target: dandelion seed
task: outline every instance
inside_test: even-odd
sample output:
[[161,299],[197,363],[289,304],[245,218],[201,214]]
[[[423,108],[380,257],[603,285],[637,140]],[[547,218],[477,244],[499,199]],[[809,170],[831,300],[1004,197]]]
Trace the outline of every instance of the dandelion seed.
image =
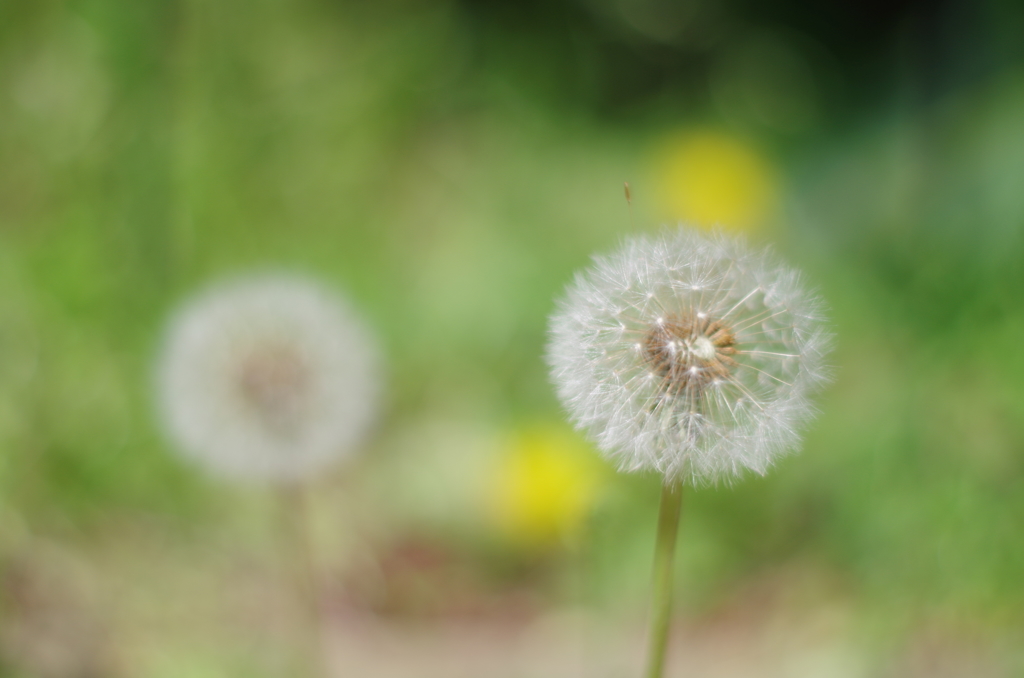
[[218,286],[185,305],[171,321],[158,367],[158,401],[167,430],[185,455],[219,475],[236,478],[292,481],[301,479],[350,454],[363,437],[376,412],[379,383],[377,355],[367,330],[343,301],[315,283],[298,277],[271,276],[242,279]]
[[625,470],[647,470],[664,474],[666,481],[700,485],[733,479],[748,469],[763,475],[775,459],[798,446],[800,429],[814,412],[810,397],[827,379],[825,360],[832,339],[823,325],[820,300],[802,287],[797,273],[777,263],[767,251],[750,251],[740,240],[682,228],[654,237],[632,237],[614,254],[596,258],[593,267],[577,275],[552,317],[548,359],[559,396],[577,427],[589,433],[603,453]]

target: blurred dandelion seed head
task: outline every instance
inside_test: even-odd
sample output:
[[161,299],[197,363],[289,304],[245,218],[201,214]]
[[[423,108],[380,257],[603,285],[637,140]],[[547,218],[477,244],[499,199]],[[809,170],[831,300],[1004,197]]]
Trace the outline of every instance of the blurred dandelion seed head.
[[649,470],[699,485],[737,478],[747,469],[763,475],[776,458],[798,446],[800,428],[815,412],[810,397],[827,379],[826,359],[832,337],[824,327],[820,300],[802,287],[797,272],[778,264],[767,251],[750,251],[742,241],[719,234],[708,236],[686,227],[654,237],[633,238],[611,256],[596,257],[593,267],[577,275],[552,317],[548,357],[557,391],[573,422],[592,436],[601,451],[627,471]]
[[756,149],[737,138],[711,130],[697,130],[671,137],[659,147],[655,164],[655,184],[661,210],[667,218],[707,228],[718,226],[731,230],[746,230],[762,226],[769,217],[778,199],[778,184],[774,168]]
[[170,324],[158,368],[159,405],[167,430],[184,454],[218,474],[230,477],[288,481],[302,479],[350,453],[364,436],[376,413],[380,384],[378,360],[370,335],[348,305],[319,285],[299,277],[267,276],[237,280],[218,286],[186,304]]

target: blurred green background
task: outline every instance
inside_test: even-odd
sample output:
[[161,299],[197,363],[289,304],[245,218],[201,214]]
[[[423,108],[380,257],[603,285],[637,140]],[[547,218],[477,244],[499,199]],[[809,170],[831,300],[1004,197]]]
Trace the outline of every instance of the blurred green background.
[[[835,4],[725,0],[332,1],[0,0],[0,675],[22,678],[292,676],[305,632],[293,599],[274,489],[220,484],[176,457],[153,413],[152,365],[169,310],[207,284],[238,271],[284,269],[312,274],[349,295],[373,325],[388,357],[388,395],[380,422],[364,455],[309,488],[310,516],[331,660],[338,676],[636,676],[640,663],[659,479],[616,475],[564,423],[542,360],[547,315],[572,272],[631,233],[678,221],[722,227],[778,249],[826,297],[838,338],[837,371],[800,455],[784,459],[768,476],[688,494],[681,532],[674,676],[1024,676],[1024,68],[1024,7],[1009,0]],[[632,185],[632,216],[623,195],[623,181]]]

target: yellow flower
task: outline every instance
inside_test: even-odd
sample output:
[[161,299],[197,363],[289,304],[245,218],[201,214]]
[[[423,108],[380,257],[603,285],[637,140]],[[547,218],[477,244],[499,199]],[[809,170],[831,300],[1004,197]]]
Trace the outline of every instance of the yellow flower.
[[535,548],[549,546],[560,541],[568,541],[578,533],[596,502],[603,482],[604,470],[599,460],[579,437],[566,428],[544,427],[521,432],[510,441],[494,468],[487,490],[491,516],[499,530],[507,537],[523,546]]
[[703,227],[719,226],[731,230],[749,230],[762,226],[771,215],[778,198],[777,174],[770,162],[749,145],[739,139],[711,130],[693,130],[673,136],[659,147],[655,163],[655,182],[659,205],[664,217]]

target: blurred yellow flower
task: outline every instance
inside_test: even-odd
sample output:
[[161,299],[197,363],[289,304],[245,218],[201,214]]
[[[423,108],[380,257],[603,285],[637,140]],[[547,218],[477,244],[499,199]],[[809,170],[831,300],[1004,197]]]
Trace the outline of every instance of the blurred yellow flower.
[[737,138],[711,130],[693,130],[678,134],[661,144],[656,153],[655,168],[655,183],[660,210],[665,218],[704,227],[720,226],[728,230],[750,230],[762,226],[771,214],[778,200],[778,185],[776,169],[755,148]]
[[496,525],[505,536],[523,546],[535,548],[549,546],[560,541],[568,541],[579,532],[599,496],[604,479],[604,467],[582,439],[570,430],[553,427],[542,427],[521,432],[512,439],[497,461],[487,486],[490,514]]

